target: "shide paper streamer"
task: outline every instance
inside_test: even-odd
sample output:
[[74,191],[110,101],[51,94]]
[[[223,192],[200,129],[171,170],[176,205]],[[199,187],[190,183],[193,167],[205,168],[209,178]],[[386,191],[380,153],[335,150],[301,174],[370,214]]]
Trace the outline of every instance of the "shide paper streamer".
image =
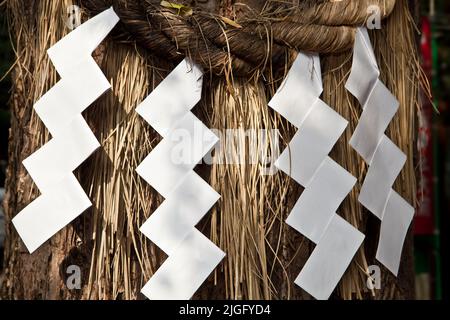
[[341,203],[356,183],[356,178],[327,156],[349,123],[319,98],[323,90],[319,56],[299,53],[285,80],[268,105],[279,113],[299,129],[287,148],[274,164],[305,188],[286,221],[291,226],[315,243],[317,246],[294,282],[317,299],[328,299],[363,241],[364,235],[338,215],[336,211]]
[[226,255],[198,230],[194,227],[216,202],[221,196],[192,170],[218,141],[217,137],[190,111],[201,98],[203,74],[200,68],[186,59],[181,62],[149,96],[135,110],[164,138],[137,167],[137,172],[157,191],[166,199],[141,227],[141,231],[168,255],[167,259],[142,289],[142,293],[150,299],[160,300],[167,299],[181,300],[190,299],[200,286]]
[[359,202],[381,220],[381,229],[376,258],[394,274],[397,275],[404,241],[408,229],[414,214],[414,208],[410,205],[392,189],[395,179],[399,174],[406,160],[406,156],[384,133],[399,107],[399,103],[396,99],[379,79],[380,74],[367,29],[359,27],[356,37],[354,51],[352,70],[346,85],[347,90],[355,96],[362,106],[363,110],[359,123],[350,141],[351,145],[369,165],[369,169],[362,187],[359,197]]
[[49,56],[61,78],[62,79],[34,104],[35,111],[48,129],[52,136],[51,140],[22,162],[42,194],[16,215],[12,221],[17,231],[30,253],[34,251],[47,240],[78,216],[92,204],[72,172],[100,146],[98,141],[81,115],[83,111],[111,86],[91,56],[94,50],[113,28],[120,19],[111,8],[99,14],[77,28],[59,41],[47,51]]

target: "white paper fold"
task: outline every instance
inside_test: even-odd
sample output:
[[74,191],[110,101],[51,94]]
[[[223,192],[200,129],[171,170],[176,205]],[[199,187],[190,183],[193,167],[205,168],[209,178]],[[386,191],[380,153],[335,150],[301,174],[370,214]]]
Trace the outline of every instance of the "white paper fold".
[[194,167],[214,146],[218,140],[217,136],[210,130],[190,111],[201,98],[202,71],[185,58],[135,110],[156,129],[164,138],[143,161],[137,168],[138,174],[142,177],[166,199],[141,227],[142,232],[168,255],[167,259],[142,289],[142,293],[150,299],[190,299],[205,280],[226,255],[194,227],[204,216],[220,197],[210,186],[193,171]]
[[327,156],[349,123],[319,98],[322,91],[322,82],[319,56],[299,53],[286,78],[268,105],[278,112],[299,129],[287,148],[276,161],[275,165],[294,179],[305,188],[286,221],[292,227],[317,244],[316,248],[295,282],[319,300],[328,298],[342,276],[360,245],[364,236],[360,232],[337,215],[336,211],[356,182],[356,178]]
[[380,141],[384,135],[384,132],[387,128],[398,108],[398,102],[381,82],[377,81],[365,106],[357,127],[354,132],[350,140],[350,144],[361,156],[368,164],[371,164],[373,156],[377,148]]
[[161,136],[166,137],[168,130],[173,129],[176,123],[181,119],[186,116],[191,109],[197,104],[201,97],[202,87],[202,78],[203,74],[200,68],[196,65],[185,59],[146,97],[144,101],[137,106],[136,112],[152,126]]
[[268,104],[273,109],[287,119],[298,128],[300,128],[307,115],[317,101],[323,89],[321,72],[320,59],[318,55],[310,55],[303,53],[299,53],[299,55],[293,64],[288,74],[273,97]]
[[327,156],[347,126],[348,122],[337,113],[329,107],[321,100],[317,99],[299,130],[289,144],[289,148],[285,149],[275,163],[276,166],[290,176],[301,185],[306,186],[311,180],[314,174]]
[[49,56],[62,79],[35,103],[34,109],[52,135],[52,139],[22,162],[41,192],[41,196],[32,202],[14,217],[12,221],[23,242],[31,253],[52,236],[88,208],[91,204],[72,172],[100,146],[100,145],[80,113],[92,103],[111,86],[91,56],[95,48],[107,35],[119,20],[112,7],[84,23],[66,36],[48,50]]
[[119,18],[111,7],[95,16],[79,26],[51,47],[47,52],[58,73],[62,77],[66,77],[66,70],[70,73],[72,72],[74,66],[81,65],[86,62],[86,58],[91,59],[91,55],[98,46],[120,20]]
[[22,240],[26,245],[30,253],[34,251],[46,241],[78,216],[85,210],[91,206],[91,203],[74,175],[70,173],[56,183],[47,188],[45,192],[27,206],[13,219],[13,223],[18,233]]
[[373,88],[378,80],[380,74],[369,36],[366,28],[359,28],[357,34],[356,32],[354,47],[354,53],[364,53],[362,54],[353,54],[352,70],[358,70],[358,72],[351,72],[345,86],[347,90],[355,96],[362,105],[366,104]]
[[414,208],[411,206],[401,197],[397,193],[391,189],[381,226],[380,233],[380,238],[376,255],[377,260],[381,262],[385,266],[394,274],[397,275],[404,241],[408,230],[414,215]]
[[218,141],[218,137],[190,112],[188,112],[182,118],[177,121],[172,129],[165,137],[152,151],[137,168],[137,173],[147,181],[159,193],[165,197],[182,182],[185,176],[200,162],[204,155],[210,151]]
[[69,173],[73,171],[100,146],[95,136],[81,115],[79,113],[66,129],[52,139],[23,161],[23,164],[39,189],[41,193],[45,193],[47,188],[51,187]]
[[195,172],[190,171],[179,186],[168,195],[165,200],[141,227],[140,230],[143,233],[169,256],[173,254],[176,249],[183,241],[195,226],[219,199],[220,195],[214,190],[202,179]]
[[142,289],[141,292],[150,299],[155,300],[185,300],[190,298],[226,255],[198,230],[194,228],[189,233],[175,250],[151,278]]
[[285,222],[294,228],[312,241],[317,244],[326,230],[332,218],[336,215],[336,211],[345,198],[351,190],[356,182],[356,178],[349,173],[335,162],[331,158],[327,157],[320,166],[311,182],[304,191],[298,200]]
[[376,151],[372,164],[369,168],[359,195],[359,202],[381,220],[384,218],[384,213],[385,209],[391,189],[395,181],[406,161],[406,155],[389,139],[385,136],[383,136]]
[[399,103],[379,79],[379,70],[366,28],[359,28],[357,32],[351,73],[345,87],[359,100],[363,110],[359,123],[350,141],[352,146],[370,166],[362,187],[359,197],[361,204],[382,220],[380,236],[377,252],[377,259],[397,276],[404,239],[414,213],[414,209],[394,191],[392,187],[406,160],[406,156],[384,133],[399,107]]
[[89,57],[83,62],[66,72],[66,76],[59,81],[45,94],[38,100],[34,106],[36,112],[53,137],[55,137],[65,131],[67,126],[103,93],[110,88],[110,84],[103,74],[94,60]]
[[295,281],[295,283],[317,299],[322,300],[328,299],[341,278],[364,239],[364,235],[343,219],[339,215],[334,215],[325,232],[321,239]]

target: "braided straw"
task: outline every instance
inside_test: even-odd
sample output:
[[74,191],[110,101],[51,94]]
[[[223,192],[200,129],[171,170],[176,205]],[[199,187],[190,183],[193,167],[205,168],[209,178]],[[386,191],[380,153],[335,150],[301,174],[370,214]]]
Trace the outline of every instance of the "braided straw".
[[121,19],[122,28],[119,37],[126,41],[134,41],[154,54],[165,59],[179,61],[185,56],[189,56],[206,70],[210,70],[219,75],[230,66],[236,75],[248,76],[257,71],[262,72],[268,68],[275,69],[285,66],[291,54],[295,51],[317,52],[323,54],[335,54],[351,49],[354,41],[356,27],[363,25],[369,17],[368,8],[373,5],[380,8],[381,18],[386,18],[392,11],[395,5],[395,0],[367,0],[301,1],[297,5],[268,1],[261,11],[257,13],[248,8],[244,15],[232,24],[224,22],[223,17],[193,7],[192,15],[183,15],[173,10],[162,7],[157,0],[80,0],[91,16],[112,5]]

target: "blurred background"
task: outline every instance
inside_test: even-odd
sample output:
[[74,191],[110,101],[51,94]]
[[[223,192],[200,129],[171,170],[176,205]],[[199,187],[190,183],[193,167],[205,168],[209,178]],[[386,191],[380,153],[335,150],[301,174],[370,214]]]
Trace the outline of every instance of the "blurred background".
[[[418,39],[423,68],[429,79],[433,95],[432,102],[424,95],[420,113],[417,120],[417,147],[418,151],[417,174],[419,183],[417,192],[418,202],[414,224],[414,239],[416,283],[416,299],[449,299],[449,282],[447,270],[449,270],[448,251],[450,227],[449,223],[450,201],[450,0],[420,0],[416,16],[420,33]],[[8,154],[7,150],[10,115],[8,108],[9,93],[11,86],[9,71],[14,62],[14,57],[7,28],[7,23],[3,7],[0,2],[0,186],[0,203],[4,195],[5,173]],[[4,222],[2,209],[0,205],[0,272],[3,264]]]
[[450,62],[450,2],[443,0],[420,0],[420,9],[419,28],[421,33],[420,46],[423,68],[430,82],[433,96],[433,102],[423,96],[422,109],[418,117],[417,139],[418,157],[417,173],[419,182],[417,193],[419,203],[417,207],[414,223],[414,230],[415,238],[414,242],[416,279],[416,299],[445,299],[449,298],[448,260],[450,196]]

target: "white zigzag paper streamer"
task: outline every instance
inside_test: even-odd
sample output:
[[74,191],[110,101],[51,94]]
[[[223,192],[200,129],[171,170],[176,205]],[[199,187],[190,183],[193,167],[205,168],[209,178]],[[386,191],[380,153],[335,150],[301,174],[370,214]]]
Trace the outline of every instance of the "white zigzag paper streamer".
[[48,50],[48,54],[61,78],[62,79],[34,104],[34,109],[52,135],[52,139],[22,162],[42,194],[16,215],[12,221],[22,240],[31,253],[90,206],[91,202],[78,182],[72,172],[100,146],[94,135],[81,115],[82,111],[86,108],[111,86],[91,56],[95,49],[111,30],[119,20],[111,7],[80,26],[63,38]]
[[354,177],[330,158],[328,154],[347,126],[347,121],[338,114],[319,98],[323,91],[319,55],[299,54],[282,85],[268,105],[279,113],[299,129],[287,148],[275,163],[278,168],[290,176],[305,188],[286,221],[292,227],[317,244],[312,254],[294,282],[317,299],[328,299],[364,239],[364,235],[335,213],[337,209],[357,181]]
[[395,179],[399,174],[406,160],[406,156],[384,133],[399,107],[399,103],[396,99],[379,79],[380,74],[367,30],[360,27],[356,35],[352,70],[346,85],[347,90],[355,96],[363,107],[363,111],[358,125],[350,141],[351,145],[370,166],[359,196],[359,202],[382,221],[379,241],[376,258],[393,273],[397,276],[404,240],[414,214],[414,209],[392,189]]
[[168,255],[167,259],[143,288],[141,292],[150,299],[190,299],[196,291],[226,255],[198,230],[194,227],[221,196],[193,171],[194,167],[217,142],[218,138],[190,111],[201,98],[202,72],[196,65],[186,59],[181,62],[149,96],[135,109],[157,132],[163,136],[163,140],[159,143],[137,168],[137,172],[166,199],[141,227],[141,231]]

